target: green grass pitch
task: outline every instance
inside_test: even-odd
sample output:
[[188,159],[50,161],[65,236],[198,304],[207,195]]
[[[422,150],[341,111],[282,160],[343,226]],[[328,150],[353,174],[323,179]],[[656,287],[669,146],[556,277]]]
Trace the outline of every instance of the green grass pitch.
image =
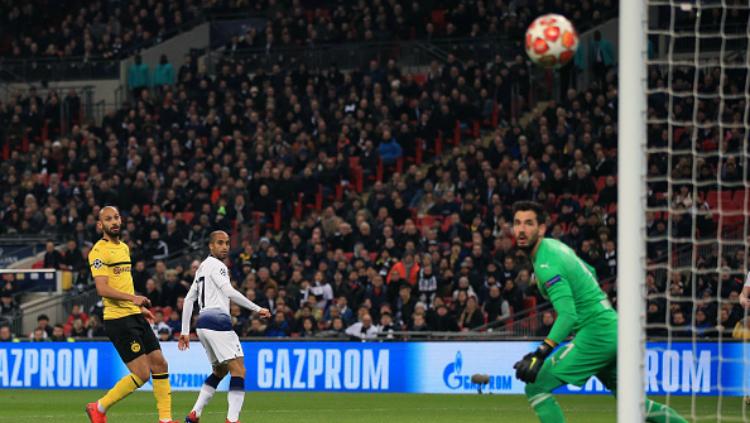
[[[475,395],[361,394],[306,393],[286,392],[263,393],[252,392],[246,395],[241,419],[246,423],[255,422],[269,423],[294,422],[315,423],[319,422],[386,423],[406,422],[411,423],[503,422],[526,423],[537,422],[523,396]],[[85,404],[98,398],[103,391],[58,391],[4,390],[0,393],[0,422],[35,422],[75,423],[89,422],[84,412]],[[557,396],[569,422],[581,422],[592,423],[615,422],[615,400],[610,396],[581,396]],[[136,392],[115,406],[108,414],[108,421],[114,423],[157,423],[153,394],[146,392]],[[201,421],[205,423],[224,423],[226,410],[226,393],[218,393],[204,412]],[[717,421],[717,397],[697,398],[695,413],[701,422]],[[174,419],[182,421],[197,397],[195,392],[173,392]],[[742,400],[738,398],[723,398],[721,421],[742,421]],[[691,397],[671,397],[670,403],[688,418],[691,412]]]

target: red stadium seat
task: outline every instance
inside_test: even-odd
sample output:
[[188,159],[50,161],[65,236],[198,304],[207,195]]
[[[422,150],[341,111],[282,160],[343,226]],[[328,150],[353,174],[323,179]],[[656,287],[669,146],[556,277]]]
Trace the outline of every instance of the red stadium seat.
[[[537,305],[536,297],[531,296],[529,297],[525,297],[523,301],[524,309],[534,309],[538,306]],[[532,311],[529,315],[536,315],[536,311]]]
[[597,178],[595,183],[597,192],[601,192],[602,190],[606,185],[606,176],[601,176]]
[[437,10],[433,10],[431,14],[431,21],[437,29],[441,30],[445,27],[446,23],[445,17],[446,11],[443,9],[439,9]]
[[183,221],[184,222],[189,225],[191,224],[194,218],[195,213],[194,212],[186,211],[187,212],[183,212],[181,216]]

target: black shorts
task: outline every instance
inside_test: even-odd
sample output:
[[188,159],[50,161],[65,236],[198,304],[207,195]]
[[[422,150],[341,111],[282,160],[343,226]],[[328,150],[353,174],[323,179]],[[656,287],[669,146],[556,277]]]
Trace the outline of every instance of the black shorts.
[[120,356],[125,363],[128,363],[141,355],[150,353],[160,349],[160,345],[151,327],[142,314],[136,314],[117,319],[104,320],[104,325],[106,333]]

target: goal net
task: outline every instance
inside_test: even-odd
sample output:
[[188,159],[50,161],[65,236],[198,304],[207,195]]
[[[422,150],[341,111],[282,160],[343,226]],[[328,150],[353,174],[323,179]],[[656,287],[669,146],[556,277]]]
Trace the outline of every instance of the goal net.
[[748,190],[748,138],[750,83],[748,48],[750,1],[744,0],[646,0],[646,137],[646,164],[645,277],[647,350],[643,364],[646,394],[650,396],[665,395],[664,400],[692,421],[750,421],[743,402],[743,395],[750,395],[750,375],[747,371],[750,353],[746,340],[750,339],[750,321],[738,300],[748,268],[748,213],[750,202]]

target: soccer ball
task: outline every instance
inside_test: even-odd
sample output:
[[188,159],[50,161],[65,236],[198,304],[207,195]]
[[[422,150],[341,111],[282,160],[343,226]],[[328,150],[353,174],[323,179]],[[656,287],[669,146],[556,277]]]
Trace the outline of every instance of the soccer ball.
[[532,22],[526,31],[525,48],[528,56],[533,62],[546,68],[559,68],[569,62],[574,56],[579,44],[579,37],[572,23],[562,15],[556,14],[547,14],[539,17]]

